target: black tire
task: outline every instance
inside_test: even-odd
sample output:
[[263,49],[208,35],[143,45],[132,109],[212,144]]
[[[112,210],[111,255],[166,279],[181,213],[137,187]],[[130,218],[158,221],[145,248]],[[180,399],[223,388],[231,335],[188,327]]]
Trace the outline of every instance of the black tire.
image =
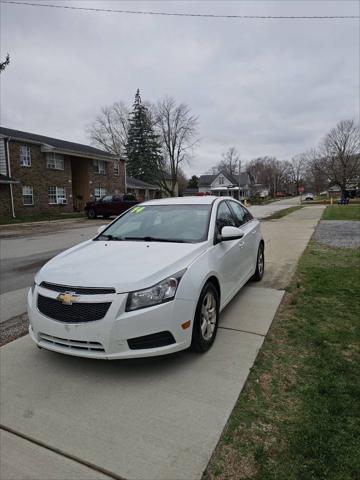
[[264,249],[264,244],[260,243],[257,256],[256,269],[255,273],[252,278],[252,280],[257,281],[261,281],[263,277],[264,273],[265,260]]
[[95,209],[91,208],[87,211],[87,215],[89,219],[96,219],[97,215]]
[[[210,349],[210,348],[214,342],[217,332],[219,317],[219,295],[213,284],[209,281],[204,287],[200,295],[195,314],[190,351],[203,353]],[[215,316],[205,319],[203,311],[210,307],[210,310],[214,309],[213,313]],[[209,307],[206,307],[208,301],[214,302],[213,306],[209,304]],[[205,321],[206,325],[203,325]]]

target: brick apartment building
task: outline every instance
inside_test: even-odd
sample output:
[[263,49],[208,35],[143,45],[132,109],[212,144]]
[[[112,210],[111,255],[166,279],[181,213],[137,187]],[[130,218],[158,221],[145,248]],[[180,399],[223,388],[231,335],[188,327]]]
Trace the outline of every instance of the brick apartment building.
[[75,211],[82,211],[86,202],[90,199],[99,198],[107,193],[125,193],[126,189],[125,180],[125,162],[118,157],[93,147],[25,132],[0,127],[0,217],[9,218],[19,216],[26,216],[41,213],[67,213]]

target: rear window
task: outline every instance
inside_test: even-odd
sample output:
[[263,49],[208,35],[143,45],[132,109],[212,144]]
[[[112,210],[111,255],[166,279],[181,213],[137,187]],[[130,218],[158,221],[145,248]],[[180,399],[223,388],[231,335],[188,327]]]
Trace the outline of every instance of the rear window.
[[123,196],[123,200],[126,201],[136,201],[136,197],[132,194],[126,194]]

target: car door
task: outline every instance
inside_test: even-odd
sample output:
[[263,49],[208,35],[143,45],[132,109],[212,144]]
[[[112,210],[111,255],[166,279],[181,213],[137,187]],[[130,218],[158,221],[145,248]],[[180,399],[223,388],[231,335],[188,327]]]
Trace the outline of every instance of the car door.
[[122,213],[123,212],[122,203],[122,197],[119,195],[114,195],[112,199],[111,214],[112,215],[118,215]]
[[256,233],[256,222],[253,221],[253,218],[249,211],[243,207],[240,203],[230,200],[228,203],[235,217],[236,226],[242,229],[244,233],[240,246],[242,259],[242,271],[240,275],[242,283],[245,281],[253,270],[256,263],[256,258],[254,258],[254,253],[257,254],[257,247],[256,242],[257,238]]
[[99,204],[99,214],[103,215],[104,218],[107,218],[112,215],[111,210],[112,201],[112,197],[111,195],[107,195],[102,198],[100,203]]
[[[242,267],[244,260],[241,249],[242,239],[234,239],[236,240],[223,241],[215,245],[214,251],[217,267],[217,271],[221,279],[222,303],[226,303],[227,299],[232,296],[239,287]],[[236,222],[233,213],[225,200],[218,205],[216,217],[216,234],[221,234],[221,229],[225,226],[236,226]]]

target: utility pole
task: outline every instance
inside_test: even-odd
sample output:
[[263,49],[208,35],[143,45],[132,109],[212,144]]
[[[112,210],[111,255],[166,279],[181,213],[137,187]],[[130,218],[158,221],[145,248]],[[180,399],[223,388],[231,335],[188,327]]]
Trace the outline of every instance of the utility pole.
[[241,184],[240,186],[241,180],[241,160],[239,157],[238,164],[238,183],[239,185],[238,200],[240,200]]

